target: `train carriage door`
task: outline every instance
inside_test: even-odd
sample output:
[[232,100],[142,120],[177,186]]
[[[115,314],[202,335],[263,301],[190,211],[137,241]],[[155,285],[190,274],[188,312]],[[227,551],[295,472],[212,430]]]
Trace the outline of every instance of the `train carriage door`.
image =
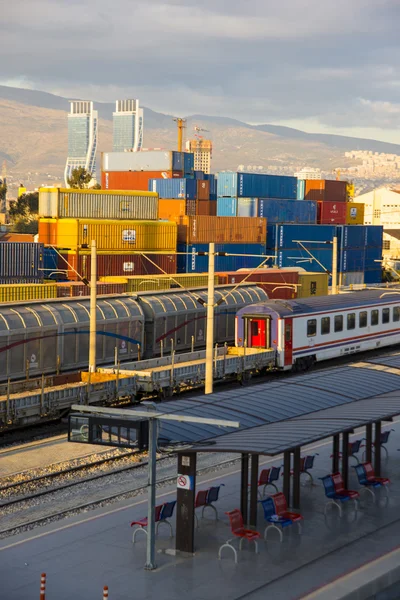
[[285,318],[284,323],[284,342],[285,354],[284,365],[287,366],[292,365],[293,361],[293,318]]
[[246,340],[248,347],[255,348],[270,348],[270,319],[265,317],[260,319],[256,318],[248,318],[246,327],[247,331]]

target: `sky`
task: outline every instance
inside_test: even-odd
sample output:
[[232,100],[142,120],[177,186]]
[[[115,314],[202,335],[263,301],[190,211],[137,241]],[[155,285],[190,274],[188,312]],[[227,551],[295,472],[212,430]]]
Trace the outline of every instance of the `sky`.
[[17,0],[8,3],[0,22],[1,84],[42,90],[70,97],[107,101],[128,97],[139,98],[142,105],[157,111],[183,116],[201,114],[232,117],[251,123],[276,123],[314,132],[327,132],[366,137],[400,143],[400,0],[189,0]]

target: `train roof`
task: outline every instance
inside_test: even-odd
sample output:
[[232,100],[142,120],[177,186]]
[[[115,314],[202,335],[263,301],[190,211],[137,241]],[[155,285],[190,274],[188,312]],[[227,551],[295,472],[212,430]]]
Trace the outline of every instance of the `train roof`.
[[400,301],[400,289],[383,288],[378,290],[357,291],[343,294],[305,298],[293,300],[270,300],[245,307],[238,311],[238,315],[270,313],[271,311],[276,313],[280,316],[284,316],[315,313],[331,310],[349,309],[369,305],[379,305],[384,303]]

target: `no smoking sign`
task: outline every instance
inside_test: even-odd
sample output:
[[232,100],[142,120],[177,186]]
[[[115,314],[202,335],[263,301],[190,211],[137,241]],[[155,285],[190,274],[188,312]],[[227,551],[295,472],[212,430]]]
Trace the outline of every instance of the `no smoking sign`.
[[180,489],[190,490],[193,489],[193,477],[188,475],[186,475],[178,474],[177,479],[177,488]]

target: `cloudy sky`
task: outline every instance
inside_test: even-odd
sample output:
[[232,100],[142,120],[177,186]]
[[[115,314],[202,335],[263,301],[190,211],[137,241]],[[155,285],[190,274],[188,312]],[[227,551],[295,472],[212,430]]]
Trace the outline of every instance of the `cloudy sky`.
[[67,0],[13,0],[2,13],[0,25],[1,73],[0,83],[54,92],[65,96],[107,101],[125,97],[139,97],[142,104],[158,111],[184,116],[195,113],[234,117],[253,123],[281,123],[309,131],[332,132],[369,137],[400,143],[400,0]]

